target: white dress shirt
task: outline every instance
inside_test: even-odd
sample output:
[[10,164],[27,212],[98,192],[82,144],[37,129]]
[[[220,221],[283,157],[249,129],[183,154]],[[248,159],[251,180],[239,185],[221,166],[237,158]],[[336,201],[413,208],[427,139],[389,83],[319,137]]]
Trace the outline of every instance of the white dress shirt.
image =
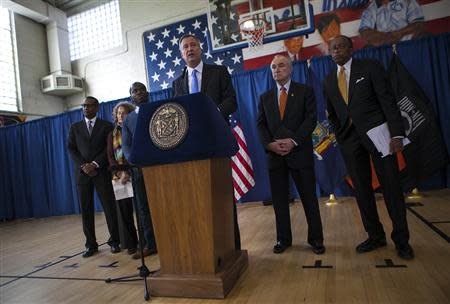
[[85,117],[85,121],[87,129],[89,130],[89,121],[92,121],[92,127],[93,129],[97,118],[98,117],[95,117],[91,119],[89,119]]
[[[352,58],[351,58],[343,65],[345,69],[346,80],[347,88],[347,92],[349,92],[349,83],[351,72],[351,68]],[[337,76],[339,80],[339,74],[341,67],[342,66],[337,65]]]

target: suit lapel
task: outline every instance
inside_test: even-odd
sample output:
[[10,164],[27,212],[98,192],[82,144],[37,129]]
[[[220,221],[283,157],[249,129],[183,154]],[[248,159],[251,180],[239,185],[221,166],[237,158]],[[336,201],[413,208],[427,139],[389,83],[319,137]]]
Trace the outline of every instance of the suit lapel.
[[90,136],[87,125],[86,121],[83,117],[83,119],[80,123],[80,128],[81,134],[84,134],[82,135],[88,138],[90,138]]
[[188,76],[188,71],[186,66],[183,74],[184,76],[182,83],[182,94],[180,95],[186,95],[190,93],[189,90],[189,86],[188,81],[189,77]]
[[287,99],[286,106],[284,114],[283,121],[287,120],[287,116],[288,117],[292,107],[294,107],[294,102],[297,92],[295,85],[291,80],[290,88],[289,86],[289,91],[286,93],[288,94]]
[[348,99],[349,106],[352,99],[352,95],[354,90],[355,83],[358,78],[360,74],[360,67],[357,60],[353,59],[352,62],[351,66],[351,70],[349,82],[349,101]]
[[277,88],[276,86],[271,92],[271,96],[269,96],[268,101],[268,113],[272,113],[272,118],[274,121],[274,123],[278,125],[281,121],[278,103]]
[[331,76],[331,89],[335,92],[335,96],[338,96],[339,101],[342,102],[345,106],[345,102],[341,94],[338,85],[337,72],[336,68],[332,73]]
[[208,80],[209,69],[206,63],[203,64],[202,74],[201,89],[200,88],[201,93],[206,93],[206,91]]

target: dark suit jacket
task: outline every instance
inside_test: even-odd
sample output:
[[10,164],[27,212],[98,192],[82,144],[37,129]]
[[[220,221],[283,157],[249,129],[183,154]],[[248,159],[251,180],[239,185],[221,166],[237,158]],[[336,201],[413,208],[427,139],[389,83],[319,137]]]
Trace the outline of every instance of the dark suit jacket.
[[97,169],[99,173],[107,173],[108,162],[107,153],[107,142],[108,134],[112,131],[113,127],[110,122],[97,118],[96,122],[93,128],[91,136],[89,135],[86,124],[84,119],[81,121],[74,123],[70,128],[67,147],[75,164],[75,173],[76,179],[79,184],[89,182],[90,177],[81,170],[81,165],[85,163],[94,161],[101,167]]
[[262,144],[265,147],[276,139],[287,138],[292,138],[298,145],[287,155],[283,157],[267,150],[269,161],[269,169],[283,165],[283,159],[287,161],[288,166],[295,169],[313,166],[313,148],[311,135],[316,125],[316,118],[317,112],[315,98],[311,88],[301,84],[291,81],[285,112],[283,120],[281,120],[279,112],[277,92],[277,87],[264,93],[260,98],[258,119],[257,124]]
[[[224,117],[227,123],[229,119],[228,116],[236,111],[237,107],[236,94],[231,81],[231,78],[226,67],[217,65],[203,64],[201,88],[201,92],[211,97]],[[189,94],[188,75],[186,67],[181,76],[174,81],[172,86],[173,90],[173,96],[175,97]]]
[[396,104],[394,96],[384,68],[377,61],[369,60],[352,59],[351,72],[349,83],[349,102],[347,107],[338,88],[337,71],[333,70],[324,80],[324,93],[327,103],[328,118],[334,129],[338,141],[342,143],[349,128],[350,118],[357,131],[360,136],[366,136],[366,131],[387,121],[391,136],[404,136],[405,133],[400,112]]

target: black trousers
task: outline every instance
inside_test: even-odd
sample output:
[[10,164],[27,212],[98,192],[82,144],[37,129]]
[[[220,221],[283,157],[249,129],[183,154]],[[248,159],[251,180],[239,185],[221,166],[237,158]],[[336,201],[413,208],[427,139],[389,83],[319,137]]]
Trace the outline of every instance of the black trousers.
[[96,241],[95,227],[94,214],[95,216],[94,203],[94,187],[97,192],[101,202],[104,212],[110,237],[108,241],[109,245],[119,245],[119,234],[117,216],[115,201],[111,180],[111,175],[106,172],[101,171],[95,176],[90,178],[87,183],[77,184],[77,188],[78,192],[81,209],[83,229],[84,234],[86,238],[86,242],[85,244],[86,248],[97,248],[98,244]]
[[371,156],[379,180],[382,187],[383,195],[388,212],[392,222],[393,228],[391,237],[395,244],[404,244],[409,242],[409,232],[406,217],[406,210],[404,198],[398,170],[397,159],[395,155],[390,155],[383,158],[367,137],[360,137],[353,127],[340,145],[347,168],[353,183],[357,202],[364,227],[370,238],[381,238],[386,236],[378,215],[374,193],[372,186],[372,177],[370,161]]
[[313,166],[300,169],[290,169],[285,162],[285,165],[269,169],[269,176],[272,195],[273,207],[275,212],[277,240],[286,244],[292,244],[291,222],[290,218],[289,201],[290,196],[289,189],[289,174],[292,176],[301,199],[308,225],[308,235],[307,240],[310,244],[315,241],[323,242],[323,232],[319,207],[315,189],[315,175]]
[[135,224],[134,225],[133,208],[133,203],[131,198],[127,198],[120,200],[116,201],[117,213],[118,219],[120,240],[121,248],[126,249],[130,249],[137,248],[138,241]]
[[153,226],[146,192],[144,178],[142,172],[140,168],[132,168],[132,176],[133,184],[135,209],[139,217],[142,228],[145,241],[145,247],[149,249],[157,249]]

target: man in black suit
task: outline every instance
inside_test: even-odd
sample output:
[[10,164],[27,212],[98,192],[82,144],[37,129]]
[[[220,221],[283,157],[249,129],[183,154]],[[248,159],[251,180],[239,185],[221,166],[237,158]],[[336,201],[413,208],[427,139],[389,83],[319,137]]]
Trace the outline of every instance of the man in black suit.
[[[403,138],[405,134],[402,119],[384,69],[377,61],[352,59],[353,48],[351,39],[341,35],[333,39],[330,43],[330,53],[338,68],[328,75],[324,81],[324,93],[327,103],[328,119],[333,127],[347,167],[355,188],[355,194],[365,230],[368,234],[368,239],[355,247],[358,253],[368,252],[386,245],[386,237],[378,216],[374,194],[371,183],[371,171],[370,159],[371,157],[383,190],[383,194],[389,215],[392,221],[393,229],[391,236],[395,244],[398,256],[404,259],[412,259],[415,255],[409,243],[409,232],[406,217],[405,204],[399,177],[397,161],[395,153],[403,150]],[[389,149],[391,154],[383,158],[367,135],[367,131],[386,122],[390,135]]]
[[201,57],[202,52],[199,39],[193,35],[188,34],[181,37],[179,41],[180,52],[186,64],[186,66],[181,76],[176,79],[173,83],[173,87],[174,97],[200,92],[209,96],[216,104],[224,119],[228,122],[230,114],[234,113],[237,108],[237,104],[235,91],[231,82],[231,78],[226,67],[224,66],[206,64],[202,62]]
[[258,128],[261,140],[268,157],[269,176],[276,221],[277,242],[273,249],[274,253],[283,253],[292,243],[292,237],[289,207],[289,174],[291,175],[295,183],[303,205],[308,225],[308,242],[312,247],[314,253],[321,254],[325,252],[325,248],[323,244],[323,232],[318,202],[315,191],[316,184],[314,171],[313,148],[311,135],[316,125],[316,103],[312,89],[301,84],[291,81],[292,63],[288,56],[277,55],[272,59],[271,68],[273,77],[277,86],[261,95],[258,111]]
[[90,257],[98,251],[98,244],[96,241],[94,217],[94,186],[99,196],[105,215],[110,236],[108,243],[111,247],[111,252],[114,253],[120,252],[118,226],[114,195],[111,180],[111,173],[107,170],[108,166],[107,153],[107,137],[113,128],[111,123],[96,117],[99,106],[98,100],[95,97],[87,96],[82,105],[83,112],[85,119],[73,124],[70,129],[68,140],[68,149],[75,164],[75,174],[79,199],[81,207],[83,229],[86,239],[86,250],[83,254],[83,257]]
[[[231,81],[231,78],[226,67],[217,65],[212,65],[203,63],[201,57],[202,51],[199,39],[195,36],[191,34],[183,35],[179,40],[179,46],[182,57],[186,64],[184,69],[182,75],[175,80],[172,85],[174,97],[201,92],[209,96],[216,104],[218,109],[229,125],[229,116],[236,111],[237,107],[236,94]],[[240,235],[237,217],[236,205],[233,203],[234,222],[235,248],[239,251],[241,248]]]

